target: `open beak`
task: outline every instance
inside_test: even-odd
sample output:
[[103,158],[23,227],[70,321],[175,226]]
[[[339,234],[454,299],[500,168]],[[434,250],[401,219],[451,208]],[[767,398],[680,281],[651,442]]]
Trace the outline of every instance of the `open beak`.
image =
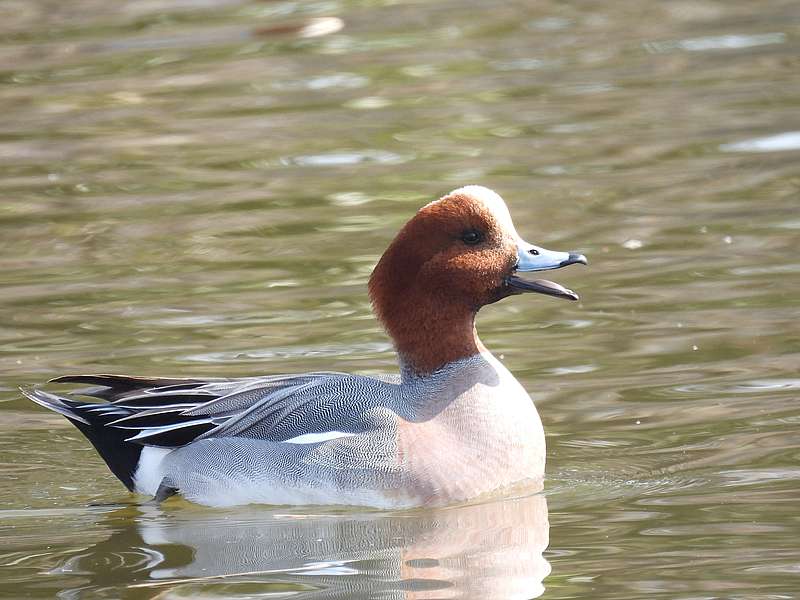
[[529,244],[519,239],[518,244],[518,260],[511,274],[506,279],[507,285],[516,293],[534,292],[576,301],[580,298],[575,292],[564,287],[557,283],[543,279],[529,280],[519,277],[516,273],[552,270],[578,263],[586,265],[589,263],[583,254],[552,251]]

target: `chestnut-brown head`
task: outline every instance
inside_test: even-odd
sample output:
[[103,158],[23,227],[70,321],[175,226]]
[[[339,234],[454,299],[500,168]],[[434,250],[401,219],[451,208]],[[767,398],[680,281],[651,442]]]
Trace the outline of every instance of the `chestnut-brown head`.
[[425,206],[403,227],[375,267],[369,282],[369,292],[376,314],[392,337],[405,367],[419,374],[429,373],[454,360],[472,355],[483,349],[474,331],[474,316],[480,308],[510,295],[526,292],[536,292],[576,300],[577,294],[551,282],[522,280],[517,271],[547,270],[586,260],[582,255],[554,252],[525,243],[517,234],[505,203],[495,192],[480,186],[467,186]]

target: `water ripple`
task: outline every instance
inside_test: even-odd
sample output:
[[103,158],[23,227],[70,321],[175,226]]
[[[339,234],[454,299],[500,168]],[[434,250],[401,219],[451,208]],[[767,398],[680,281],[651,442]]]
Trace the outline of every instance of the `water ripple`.
[[242,351],[219,352],[196,354],[184,356],[184,360],[196,362],[219,363],[224,363],[254,360],[261,360],[267,358],[296,358],[300,357],[309,359],[325,357],[338,357],[352,355],[381,353],[390,351],[392,347],[390,343],[366,343],[362,344],[342,344],[322,346],[317,346],[313,348],[275,347],[265,349]]
[[733,34],[718,36],[711,36],[672,41],[656,42],[648,42],[643,45],[651,53],[661,53],[673,50],[682,50],[692,52],[699,52],[713,50],[739,49],[766,45],[781,44],[786,41],[786,34],[781,32],[760,34]]
[[770,152],[794,150],[800,149],[800,131],[791,131],[770,136],[755,138],[734,143],[724,144],[719,147],[720,150],[726,152]]
[[375,163],[392,165],[401,164],[412,159],[412,157],[381,150],[367,150],[363,151],[344,151],[310,155],[300,155],[281,159],[281,164],[314,167],[330,167],[355,165],[365,163]]

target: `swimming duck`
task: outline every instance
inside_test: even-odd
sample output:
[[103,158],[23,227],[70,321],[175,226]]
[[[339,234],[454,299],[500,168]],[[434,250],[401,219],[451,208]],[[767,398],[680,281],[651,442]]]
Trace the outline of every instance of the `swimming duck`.
[[575,301],[578,295],[553,281],[524,279],[520,273],[549,270],[587,261],[582,254],[551,251],[525,242],[516,232],[504,199],[486,187],[466,185],[423,207],[403,227],[380,259],[369,280],[368,288],[375,314],[393,340],[399,360],[400,375],[377,377],[332,372],[318,372],[233,379],[180,379],[101,375],[61,376],[52,382],[92,385],[75,393],[101,402],[62,397],[41,389],[22,390],[31,400],[66,417],[89,439],[111,470],[129,490],[163,500],[176,493],[195,503],[214,506],[249,504],[329,504],[400,508],[457,503],[544,477],[546,438],[536,408],[519,382],[481,343],[474,326],[477,310],[511,295],[533,292]]

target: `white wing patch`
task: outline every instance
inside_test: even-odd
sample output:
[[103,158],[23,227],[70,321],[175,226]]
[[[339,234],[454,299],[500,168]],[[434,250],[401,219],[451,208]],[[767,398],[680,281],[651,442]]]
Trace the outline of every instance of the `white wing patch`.
[[352,436],[356,434],[352,433],[338,431],[328,431],[330,432],[311,433],[307,433],[283,441],[282,443],[303,444],[307,444],[321,442],[339,438]]

